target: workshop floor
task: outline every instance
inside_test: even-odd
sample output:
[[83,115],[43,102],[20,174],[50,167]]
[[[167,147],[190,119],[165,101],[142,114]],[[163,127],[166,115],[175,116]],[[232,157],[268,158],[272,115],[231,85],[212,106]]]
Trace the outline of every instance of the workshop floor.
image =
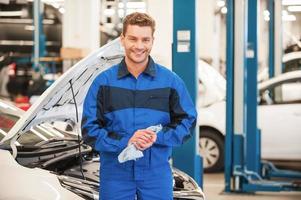
[[217,173],[215,174],[204,174],[204,192],[206,196],[206,200],[259,200],[301,200],[301,192],[264,192],[256,193],[256,195],[252,194],[227,194],[223,193],[224,187],[224,174],[222,173]]

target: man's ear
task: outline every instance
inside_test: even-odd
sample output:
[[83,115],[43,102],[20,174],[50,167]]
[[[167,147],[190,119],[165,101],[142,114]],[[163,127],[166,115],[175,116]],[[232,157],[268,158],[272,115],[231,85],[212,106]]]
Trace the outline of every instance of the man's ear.
[[124,38],[125,38],[122,32],[119,37],[121,42],[122,46],[124,46]]

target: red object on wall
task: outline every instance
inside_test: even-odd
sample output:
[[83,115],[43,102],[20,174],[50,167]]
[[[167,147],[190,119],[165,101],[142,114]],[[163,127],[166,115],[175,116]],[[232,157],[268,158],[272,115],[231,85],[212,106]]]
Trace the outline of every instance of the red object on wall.
[[31,106],[29,102],[29,97],[27,96],[19,96],[15,98],[15,105],[19,108],[23,110],[27,111],[30,107]]

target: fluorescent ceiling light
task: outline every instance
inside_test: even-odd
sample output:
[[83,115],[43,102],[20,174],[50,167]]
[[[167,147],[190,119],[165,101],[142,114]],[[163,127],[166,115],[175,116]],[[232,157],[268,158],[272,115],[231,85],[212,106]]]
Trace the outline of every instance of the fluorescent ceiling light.
[[296,16],[294,15],[283,15],[282,18],[283,21],[296,21]]
[[227,7],[222,7],[221,12],[222,14],[226,14],[227,12]]
[[60,9],[59,7],[59,12],[63,14],[64,12],[65,14],[65,10],[62,6]]
[[288,11],[293,12],[301,12],[301,6],[288,6],[287,10],[288,8]]
[[264,10],[263,12],[264,16],[270,16],[270,12],[268,10]]
[[290,5],[301,5],[301,0],[282,0],[282,5],[287,5],[285,6]]
[[51,4],[52,3],[64,3],[64,0],[42,0],[42,2]]
[[[145,2],[127,2],[126,4],[126,8],[133,9],[144,9],[146,6]],[[124,5],[121,1],[118,5],[119,8],[124,8]]]
[[282,15],[288,15],[288,12],[286,10],[282,10]]
[[221,0],[218,0],[217,2],[217,6],[220,7],[224,7],[225,5],[225,1]]
[[25,11],[20,10],[22,11],[0,11],[0,16],[3,17],[10,17],[19,16],[23,16],[24,12]]
[[266,21],[270,21],[270,17],[268,16],[264,16],[264,20]]
[[113,9],[105,9],[104,11],[104,15],[107,16],[113,16],[115,14],[115,10]]

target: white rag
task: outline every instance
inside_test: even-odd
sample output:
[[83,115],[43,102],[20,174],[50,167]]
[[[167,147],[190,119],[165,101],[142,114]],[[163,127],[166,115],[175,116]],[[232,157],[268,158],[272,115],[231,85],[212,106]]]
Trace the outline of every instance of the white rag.
[[[121,163],[131,160],[135,160],[139,158],[143,157],[143,152],[137,149],[134,144],[130,144],[120,153],[118,157],[118,161]],[[160,123],[159,125],[153,126],[148,127],[147,130],[150,130],[156,133],[157,134],[161,129],[162,131],[162,126]]]

